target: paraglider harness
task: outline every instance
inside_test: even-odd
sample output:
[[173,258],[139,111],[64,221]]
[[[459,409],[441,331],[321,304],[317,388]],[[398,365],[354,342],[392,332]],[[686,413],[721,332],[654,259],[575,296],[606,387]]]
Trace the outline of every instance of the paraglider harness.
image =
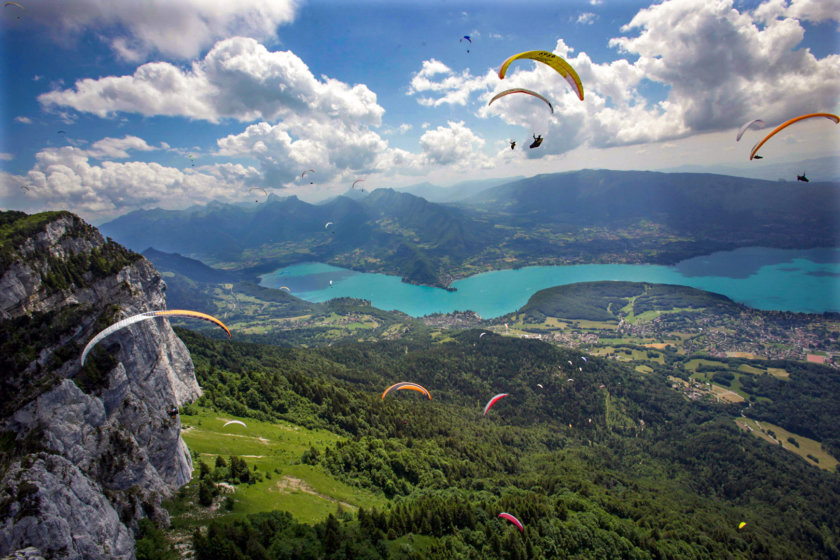
[[534,139],[534,141],[530,144],[529,148],[531,149],[536,148],[540,146],[543,140],[542,136],[532,135]]
[[178,411],[177,407],[173,406],[168,410],[168,416],[169,414],[170,418],[174,419],[178,416]]
[[809,180],[804,173],[801,175],[797,175],[797,181],[808,182],[809,182]]

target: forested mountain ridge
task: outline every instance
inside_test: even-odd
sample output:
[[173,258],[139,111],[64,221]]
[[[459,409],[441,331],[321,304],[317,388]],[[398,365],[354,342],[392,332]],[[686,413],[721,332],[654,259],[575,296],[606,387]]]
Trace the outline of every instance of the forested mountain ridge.
[[365,271],[399,275],[409,282],[446,287],[452,280],[488,270],[519,266],[580,263],[674,263],[693,256],[747,246],[806,248],[840,245],[840,229],[836,217],[840,204],[840,188],[834,183],[797,184],[704,174],[587,170],[577,172],[542,175],[487,189],[455,205],[434,204],[409,194],[382,188],[357,201],[343,196],[321,205],[311,205],[292,197],[281,199],[274,196],[252,206],[214,204],[183,211],[148,210],[130,213],[101,226],[103,232],[138,252],[150,247],[199,259],[211,266],[242,270],[252,274],[299,262],[318,261]]

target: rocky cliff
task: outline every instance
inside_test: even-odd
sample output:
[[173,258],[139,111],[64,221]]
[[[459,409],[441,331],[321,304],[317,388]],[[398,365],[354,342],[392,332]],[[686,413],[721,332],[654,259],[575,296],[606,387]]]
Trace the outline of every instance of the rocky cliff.
[[189,353],[164,318],[144,321],[116,333],[97,346],[82,367],[79,362],[83,347],[95,333],[119,318],[165,307],[165,285],[155,268],[142,257],[105,238],[95,229],[67,211],[28,216],[19,212],[1,212],[0,217],[0,557],[23,553],[53,558],[133,558],[134,531],[143,516],[165,524],[168,516],[159,504],[189,480],[193,464],[180,434],[180,418],[168,416],[169,409],[194,399],[200,394]]

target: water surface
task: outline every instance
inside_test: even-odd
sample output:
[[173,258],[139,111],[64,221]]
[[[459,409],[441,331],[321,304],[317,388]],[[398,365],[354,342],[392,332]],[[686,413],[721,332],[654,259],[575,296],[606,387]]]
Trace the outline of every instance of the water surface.
[[535,292],[549,287],[574,283],[605,280],[647,282],[685,285],[725,295],[736,301],[758,309],[821,313],[827,311],[840,311],[840,248],[789,250],[762,248],[743,248],[685,260],[674,266],[649,265],[601,264],[558,266],[540,266],[488,272],[454,282],[455,292],[403,283],[398,277],[372,273],[361,273],[320,263],[308,263],[291,266],[261,276],[261,285],[274,288],[285,286],[297,297],[314,303],[338,297],[351,297],[369,300],[376,307],[387,310],[398,310],[417,317],[432,313],[471,310],[486,318],[493,318],[518,310]]

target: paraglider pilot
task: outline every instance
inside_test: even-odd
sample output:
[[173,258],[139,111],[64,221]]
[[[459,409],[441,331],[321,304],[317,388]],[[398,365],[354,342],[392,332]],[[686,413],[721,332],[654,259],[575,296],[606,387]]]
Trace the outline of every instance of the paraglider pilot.
[[540,146],[543,139],[541,135],[532,135],[534,139],[534,141],[530,144],[529,148],[534,149],[532,148],[536,148]]
[[169,414],[170,418],[174,419],[177,417],[178,413],[178,409],[173,404],[168,411],[168,416]]
[[809,182],[809,180],[804,173],[801,175],[797,175],[797,181],[808,182]]

